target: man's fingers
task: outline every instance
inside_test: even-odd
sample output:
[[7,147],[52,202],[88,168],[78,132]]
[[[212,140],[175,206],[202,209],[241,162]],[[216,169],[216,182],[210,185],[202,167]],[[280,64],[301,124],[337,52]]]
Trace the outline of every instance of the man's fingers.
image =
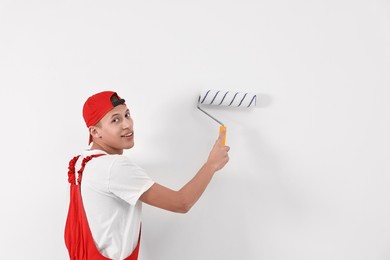
[[224,138],[225,140],[226,134],[226,128],[225,126],[221,126],[219,131],[219,135],[217,140],[219,143],[223,142]]
[[218,142],[222,142],[225,136],[226,136],[226,132],[223,133],[221,132],[217,140]]

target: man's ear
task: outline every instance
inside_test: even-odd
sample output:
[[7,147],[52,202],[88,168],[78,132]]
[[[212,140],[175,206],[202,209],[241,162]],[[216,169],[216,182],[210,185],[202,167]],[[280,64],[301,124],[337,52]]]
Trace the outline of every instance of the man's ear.
[[100,138],[100,134],[96,126],[90,126],[89,129],[89,131],[92,137],[95,138]]

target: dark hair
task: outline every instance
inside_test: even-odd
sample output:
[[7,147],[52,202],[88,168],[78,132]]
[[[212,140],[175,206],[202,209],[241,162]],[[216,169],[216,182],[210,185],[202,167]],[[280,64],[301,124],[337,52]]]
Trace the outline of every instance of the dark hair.
[[110,101],[113,103],[120,100],[117,94],[115,93],[110,97]]

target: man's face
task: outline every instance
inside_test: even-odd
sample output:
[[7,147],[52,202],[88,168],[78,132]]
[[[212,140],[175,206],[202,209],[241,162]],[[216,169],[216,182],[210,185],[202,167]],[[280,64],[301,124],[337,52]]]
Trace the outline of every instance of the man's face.
[[105,151],[109,153],[122,154],[124,149],[128,149],[134,147],[134,138],[133,121],[130,115],[129,110],[126,105],[120,105],[115,107],[104,116],[96,126],[96,130],[98,133],[100,138],[96,141]]

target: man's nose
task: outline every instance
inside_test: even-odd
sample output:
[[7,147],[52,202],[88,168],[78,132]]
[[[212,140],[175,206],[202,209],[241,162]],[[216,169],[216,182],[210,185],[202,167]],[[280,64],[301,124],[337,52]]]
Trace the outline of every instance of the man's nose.
[[124,120],[123,122],[123,126],[124,130],[126,128],[131,128],[133,124],[133,123],[132,119],[127,119],[129,120]]

